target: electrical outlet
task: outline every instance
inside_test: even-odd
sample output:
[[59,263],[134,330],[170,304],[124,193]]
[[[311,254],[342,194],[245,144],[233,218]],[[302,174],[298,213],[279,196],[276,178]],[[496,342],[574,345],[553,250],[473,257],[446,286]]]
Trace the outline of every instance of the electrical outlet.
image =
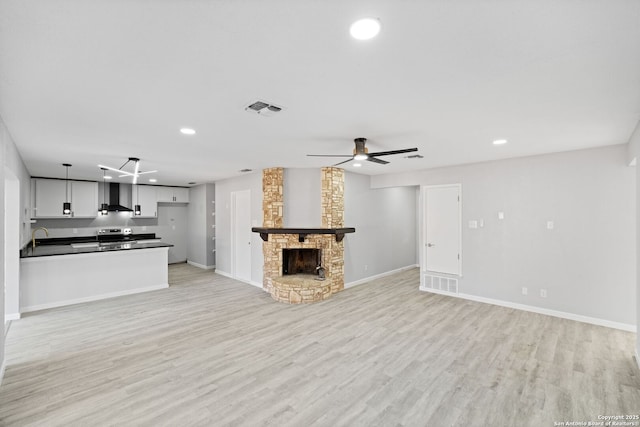
[[499,220],[503,220],[504,218],[504,212],[498,212],[498,218]]
[[73,228],[73,234],[77,234],[78,233],[78,229],[77,228]]
[[522,295],[528,295],[528,288],[526,287],[522,287]]
[[368,265],[364,265],[364,271],[367,271],[368,269]]
[[547,298],[547,290],[545,289],[541,289],[540,292],[540,296],[543,298]]
[[147,229],[147,227],[146,226],[142,226],[142,231],[146,231]]
[[552,221],[547,221],[547,229],[551,230],[552,229],[554,228],[554,222]]

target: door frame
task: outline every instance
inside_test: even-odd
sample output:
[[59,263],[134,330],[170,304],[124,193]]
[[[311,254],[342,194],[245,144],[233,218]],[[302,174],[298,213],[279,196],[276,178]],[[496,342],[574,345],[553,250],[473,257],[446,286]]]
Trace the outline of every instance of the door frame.
[[[459,265],[458,274],[452,275],[458,277],[463,277],[463,258],[462,235],[462,206],[463,202],[462,183],[455,183],[453,184],[429,185],[422,185],[420,188],[420,220],[419,247],[420,267],[421,273],[428,273],[426,260],[426,251],[425,246],[427,242],[427,229],[426,225],[427,221],[426,212],[426,204],[427,200],[426,193],[428,189],[445,188],[457,188],[460,199],[458,206],[458,244],[460,257],[458,265]],[[435,273],[445,275],[445,273]],[[422,281],[422,274],[421,276],[421,283]]]
[[251,189],[243,189],[245,190],[232,191],[230,194],[231,203],[230,204],[230,219],[231,237],[230,241],[231,255],[230,259],[231,261],[230,271],[232,278],[242,281],[251,281],[251,248],[249,248],[249,279],[239,278],[237,273],[236,252],[238,245],[238,236],[236,235],[237,223],[237,197],[238,193],[248,193],[249,208],[249,212],[251,208]]

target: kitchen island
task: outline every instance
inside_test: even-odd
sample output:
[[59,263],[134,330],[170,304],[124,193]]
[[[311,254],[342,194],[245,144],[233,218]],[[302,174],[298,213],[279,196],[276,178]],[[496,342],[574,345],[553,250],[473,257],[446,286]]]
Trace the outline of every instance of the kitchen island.
[[65,244],[48,244],[34,247],[28,246],[21,252],[20,291],[20,312],[27,312],[161,289],[168,287],[168,250],[172,245],[155,240],[144,241],[97,243],[90,242]]

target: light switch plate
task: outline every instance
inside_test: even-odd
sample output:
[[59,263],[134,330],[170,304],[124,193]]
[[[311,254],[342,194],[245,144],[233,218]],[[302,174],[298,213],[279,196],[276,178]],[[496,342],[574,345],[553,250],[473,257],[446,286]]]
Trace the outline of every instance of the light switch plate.
[[504,212],[498,212],[498,219],[503,220],[504,218]]
[[472,229],[477,229],[478,227],[478,222],[475,220],[470,220],[468,223],[469,228]]
[[552,221],[547,221],[547,229],[551,230],[552,229],[554,228],[554,222]]

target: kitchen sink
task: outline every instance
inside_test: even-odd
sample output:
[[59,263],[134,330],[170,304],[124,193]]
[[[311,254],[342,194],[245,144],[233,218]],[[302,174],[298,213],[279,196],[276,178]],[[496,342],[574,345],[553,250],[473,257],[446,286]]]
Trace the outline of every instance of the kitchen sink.
[[71,247],[75,249],[78,248],[83,248],[98,247],[100,243],[96,242],[87,242],[85,243],[73,243],[72,242]]

